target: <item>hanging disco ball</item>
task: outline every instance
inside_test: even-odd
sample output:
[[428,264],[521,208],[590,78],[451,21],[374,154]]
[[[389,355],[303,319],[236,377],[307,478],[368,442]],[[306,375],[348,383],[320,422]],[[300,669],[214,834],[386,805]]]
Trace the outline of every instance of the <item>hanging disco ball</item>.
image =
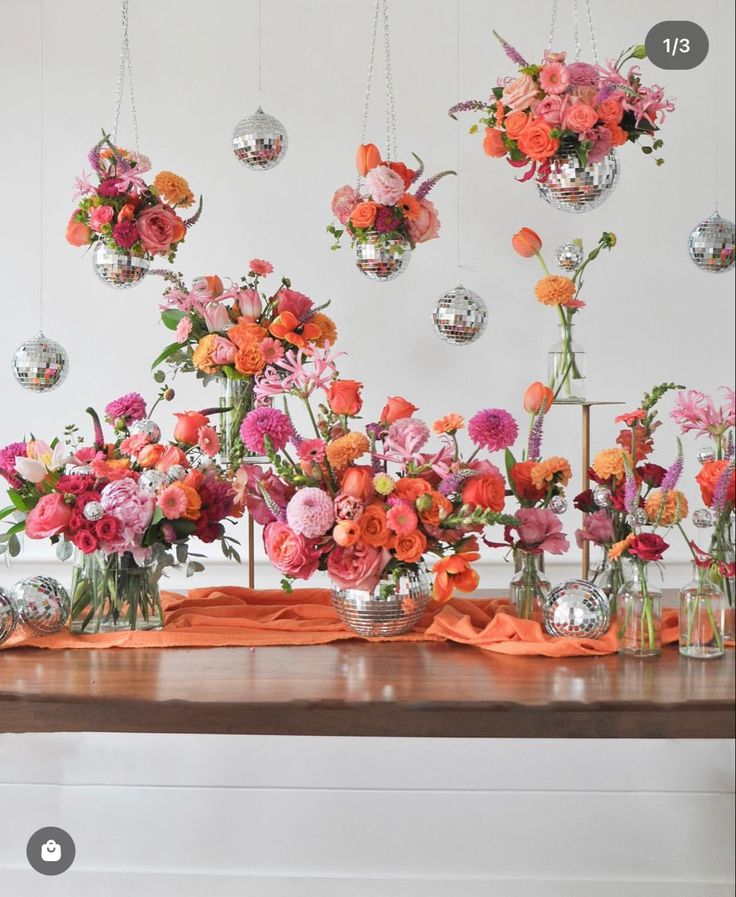
[[9,638],[15,629],[17,618],[15,606],[9,594],[0,587],[0,645]]
[[488,318],[487,306],[480,296],[460,285],[446,292],[438,301],[433,311],[432,318],[435,329],[441,339],[453,345],[467,345],[476,341],[486,329]]
[[397,240],[387,244],[380,243],[377,238],[368,237],[364,242],[360,242],[355,245],[354,250],[356,267],[370,280],[382,282],[389,282],[408,269],[412,252],[409,242]]
[[12,364],[13,374],[17,382],[26,389],[33,392],[48,392],[60,386],[67,376],[69,364],[67,353],[61,345],[46,338],[40,331],[37,336],[21,344],[14,354]]
[[581,246],[576,243],[566,243],[556,249],[556,255],[558,264],[561,269],[567,271],[574,271],[582,263],[583,257],[583,251]]
[[549,174],[544,182],[538,182],[538,192],[551,205],[559,210],[576,213],[588,211],[601,205],[611,194],[617,183],[620,171],[620,165],[616,152],[612,149],[600,162],[592,162],[582,165],[574,149],[562,149],[549,160]]
[[49,635],[60,631],[67,622],[71,608],[70,598],[65,588],[54,578],[43,576],[33,576],[22,580],[14,585],[11,595],[16,607],[19,625],[24,626],[36,635]]
[[279,164],[285,156],[288,148],[288,135],[282,123],[277,119],[265,113],[259,105],[255,113],[239,121],[234,130],[232,139],[233,149],[236,158],[250,169],[262,171],[268,170]]
[[149,256],[139,256],[117,250],[98,240],[92,253],[92,261],[93,269],[100,280],[108,286],[117,289],[126,289],[136,285],[144,279],[149,270],[151,261]]
[[719,273],[729,270],[733,267],[735,259],[735,223],[722,218],[716,211],[712,216],[698,224],[691,233],[688,242],[688,249],[691,259],[701,270],[713,273]]

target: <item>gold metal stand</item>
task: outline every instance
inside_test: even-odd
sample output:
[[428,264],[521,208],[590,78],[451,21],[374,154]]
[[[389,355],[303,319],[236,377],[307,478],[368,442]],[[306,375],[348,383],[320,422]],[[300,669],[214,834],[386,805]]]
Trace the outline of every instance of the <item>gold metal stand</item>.
[[255,561],[254,557],[255,539],[255,530],[253,518],[250,513],[247,513],[247,526],[248,532],[247,536],[248,548],[248,588],[255,589]]

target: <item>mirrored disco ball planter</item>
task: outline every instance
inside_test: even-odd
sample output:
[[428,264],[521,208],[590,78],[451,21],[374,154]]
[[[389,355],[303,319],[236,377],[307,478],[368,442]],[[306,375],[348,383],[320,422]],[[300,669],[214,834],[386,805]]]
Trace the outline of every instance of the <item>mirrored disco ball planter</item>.
[[559,210],[576,213],[588,211],[601,205],[612,193],[618,181],[620,170],[620,164],[616,152],[612,149],[600,162],[592,162],[582,165],[576,152],[571,149],[563,149],[549,160],[549,172],[545,182],[538,182],[538,192],[551,205]]
[[356,267],[370,280],[381,282],[389,282],[396,278],[408,268],[411,259],[412,251],[409,243],[401,240],[393,242],[387,245],[381,244],[375,239],[368,238],[365,242],[356,243],[354,250]]
[[92,255],[92,261],[93,269],[98,278],[108,286],[117,289],[126,289],[136,285],[144,279],[150,267],[151,259],[147,255],[139,256],[113,249],[103,242],[96,242]]
[[37,336],[21,344],[14,354],[12,364],[13,374],[17,382],[26,389],[33,392],[48,392],[60,386],[67,376],[69,363],[67,353],[61,345],[39,333]]
[[701,222],[694,228],[689,237],[688,246],[689,255],[693,261],[701,270],[716,274],[732,269],[736,258],[735,249],[735,223],[722,218],[716,211],[712,216]]
[[544,627],[549,635],[557,637],[600,638],[607,632],[610,622],[610,605],[606,594],[599,588],[584,580],[572,580],[555,586],[550,592],[543,607]]
[[65,626],[71,612],[71,601],[66,589],[54,578],[43,576],[34,576],[22,580],[15,584],[11,592],[11,597],[15,604],[19,625],[25,627],[33,633],[40,635],[48,635],[58,632]]
[[15,629],[17,617],[16,613],[15,606],[9,594],[0,587],[0,645],[9,638]]
[[410,631],[417,625],[427,606],[432,594],[432,586],[430,577],[424,565],[418,565],[416,570],[405,572],[396,579],[390,575],[382,578],[373,590],[344,589],[333,584],[331,595],[333,605],[342,622],[356,634],[367,637],[388,637],[400,635]]
[[250,169],[261,171],[269,170],[279,164],[285,156],[288,148],[288,135],[282,123],[274,117],[265,113],[259,105],[255,113],[243,119],[236,125],[233,133],[232,144],[235,157]]
[[440,338],[453,345],[468,345],[480,338],[487,326],[488,312],[484,300],[477,294],[459,285],[443,294],[437,302],[432,317],[435,329]]

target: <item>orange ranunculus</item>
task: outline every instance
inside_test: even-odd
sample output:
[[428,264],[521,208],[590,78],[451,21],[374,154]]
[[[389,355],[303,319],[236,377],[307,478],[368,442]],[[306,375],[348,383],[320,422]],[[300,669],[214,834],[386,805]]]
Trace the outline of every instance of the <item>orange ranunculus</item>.
[[513,249],[521,256],[527,258],[532,257],[540,252],[542,245],[542,240],[536,232],[529,228],[524,227],[514,234],[511,241]]
[[133,220],[135,216],[135,205],[131,203],[125,203],[118,212],[117,221],[120,222],[126,221]]
[[235,356],[234,363],[236,370],[245,375],[254,375],[260,373],[265,366],[265,358],[259,344],[257,343],[248,343],[239,348]]
[[574,298],[576,290],[575,283],[568,277],[557,275],[546,275],[539,280],[535,287],[535,294],[539,302],[548,306],[567,306]]
[[471,562],[479,560],[478,546],[475,539],[470,539],[465,544],[463,550],[453,555],[441,559],[433,566],[433,571],[436,575],[433,592],[434,598],[438,601],[443,603],[449,600],[456,589],[467,593],[476,590],[480,580],[479,574],[472,568]]
[[334,380],[330,385],[327,395],[327,401],[334,414],[354,416],[360,412],[363,402],[360,394],[364,384],[354,380]]
[[624,145],[629,139],[629,135],[627,131],[619,125],[615,124],[609,124],[607,126],[611,134],[612,140],[612,145],[615,147]]
[[410,418],[417,409],[413,404],[402,397],[399,396],[389,397],[381,413],[380,418],[381,423],[390,424],[400,419]]
[[351,213],[350,220],[354,227],[359,228],[368,228],[374,223],[379,205],[372,201],[366,201],[358,204]]
[[67,224],[66,237],[67,241],[73,246],[78,247],[91,243],[91,229],[83,223],[77,220],[72,216]]
[[408,189],[415,179],[416,173],[414,170],[410,169],[402,162],[389,162],[388,167],[400,176],[404,182],[405,188]]
[[518,140],[518,148],[533,161],[542,161],[554,155],[559,148],[559,139],[551,136],[551,126],[542,120],[537,120],[528,124],[521,133]]
[[420,560],[427,548],[427,538],[420,532],[416,530],[404,536],[398,536],[395,541],[395,551],[397,559],[406,563],[415,563]]
[[198,441],[198,434],[200,429],[210,423],[209,417],[197,411],[182,412],[174,414],[177,419],[173,435],[175,441],[187,445],[196,445]]
[[413,477],[401,477],[395,483],[393,494],[399,498],[413,506],[416,501],[419,497],[432,491],[430,484],[424,479]]
[[249,344],[255,343],[259,343],[267,336],[267,331],[259,325],[243,317],[240,317],[237,324],[228,331],[227,338],[240,349]]
[[358,148],[356,156],[356,167],[360,175],[365,177],[369,171],[378,166],[382,163],[380,152],[374,144],[370,143],[366,144],[361,144]]
[[505,482],[501,474],[485,474],[468,480],[464,485],[462,493],[462,499],[464,503],[496,512],[502,511],[505,503]]
[[500,130],[493,128],[486,128],[483,144],[484,152],[491,157],[499,158],[507,154],[507,150],[503,140],[503,136]]
[[390,535],[387,523],[386,511],[381,503],[368,504],[359,520],[362,541],[373,547],[379,548],[384,547],[388,540]]
[[649,494],[645,502],[645,509],[649,522],[657,526],[670,526],[678,524],[687,517],[689,509],[687,499],[680,490],[670,490],[663,492],[660,488]]
[[416,220],[420,215],[422,211],[422,207],[418,200],[409,193],[405,193],[398,204],[402,210],[405,219],[412,221]]
[[139,466],[145,469],[154,468],[158,463],[165,450],[164,446],[160,444],[150,444],[145,446],[137,453],[136,461]]
[[432,490],[420,496],[417,500],[416,505],[419,511],[419,515],[422,522],[431,526],[438,526],[452,511],[453,507],[451,502],[439,492]]
[[525,392],[523,401],[524,410],[531,414],[538,414],[544,405],[545,412],[549,410],[554,401],[554,391],[539,381],[536,381],[529,386]]
[[341,488],[343,492],[365,503],[374,493],[373,483],[374,473],[371,466],[356,465],[348,468],[343,475],[341,483]]
[[451,413],[434,422],[433,427],[434,432],[439,435],[446,434],[452,434],[464,428],[465,422],[462,415],[455,413]]
[[[714,492],[722,475],[728,470],[729,462],[725,460],[712,460],[704,463],[700,471],[696,476],[696,480],[700,488],[703,501],[707,507],[711,507],[713,503]],[[726,495],[727,505],[733,506],[736,500],[736,473],[732,471],[728,480]]]
[[173,483],[173,487],[181,490],[184,494],[187,500],[187,508],[182,517],[188,520],[196,520],[200,517],[201,511],[201,498],[198,492],[193,488],[180,481]]
[[319,328],[321,334],[313,340],[319,348],[325,348],[334,345],[337,339],[337,328],[334,321],[327,315],[321,312],[315,312],[310,319],[310,324]]
[[359,524],[354,521],[341,521],[333,528],[332,536],[336,544],[341,547],[348,547],[357,543],[361,535],[361,529]]
[[510,474],[511,484],[519,500],[534,503],[542,499],[546,494],[546,489],[540,489],[535,486],[532,480],[532,470],[537,466],[537,462],[532,460],[517,463],[511,467]]
[[506,132],[509,138],[517,140],[529,122],[530,116],[521,110],[517,110],[510,113],[506,119]]

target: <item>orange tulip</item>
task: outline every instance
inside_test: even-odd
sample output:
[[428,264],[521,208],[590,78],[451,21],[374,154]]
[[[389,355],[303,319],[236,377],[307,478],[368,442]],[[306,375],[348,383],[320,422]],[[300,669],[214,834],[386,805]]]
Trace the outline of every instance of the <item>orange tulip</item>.
[[449,600],[456,589],[468,593],[476,589],[480,580],[479,574],[471,566],[471,561],[477,561],[480,557],[477,542],[473,539],[467,541],[465,550],[441,559],[433,566],[433,571],[436,575],[433,592],[434,598],[438,601],[443,603]]
[[515,251],[522,257],[529,258],[537,254],[541,249],[542,245],[542,241],[538,234],[529,228],[523,227],[517,233],[513,235],[511,242]]
[[[174,440],[185,445],[196,445],[198,438],[198,432],[200,428],[209,424],[209,417],[196,411],[190,411],[183,413],[174,413],[177,420],[174,430]],[[157,458],[156,463],[160,460]]]
[[544,405],[545,411],[549,411],[554,401],[554,391],[539,381],[534,381],[527,389],[524,395],[523,403],[525,411],[531,414],[538,414]]
[[366,144],[361,144],[358,148],[356,156],[356,165],[358,172],[361,176],[365,176],[368,172],[382,163],[380,152],[374,144],[370,143]]
[[[271,334],[278,339],[284,340],[300,348],[304,348],[308,341],[318,339],[322,332],[320,327],[314,324],[307,323],[302,326],[294,313],[287,310],[278,315],[271,324],[269,328]],[[301,333],[296,332],[301,325]]]

